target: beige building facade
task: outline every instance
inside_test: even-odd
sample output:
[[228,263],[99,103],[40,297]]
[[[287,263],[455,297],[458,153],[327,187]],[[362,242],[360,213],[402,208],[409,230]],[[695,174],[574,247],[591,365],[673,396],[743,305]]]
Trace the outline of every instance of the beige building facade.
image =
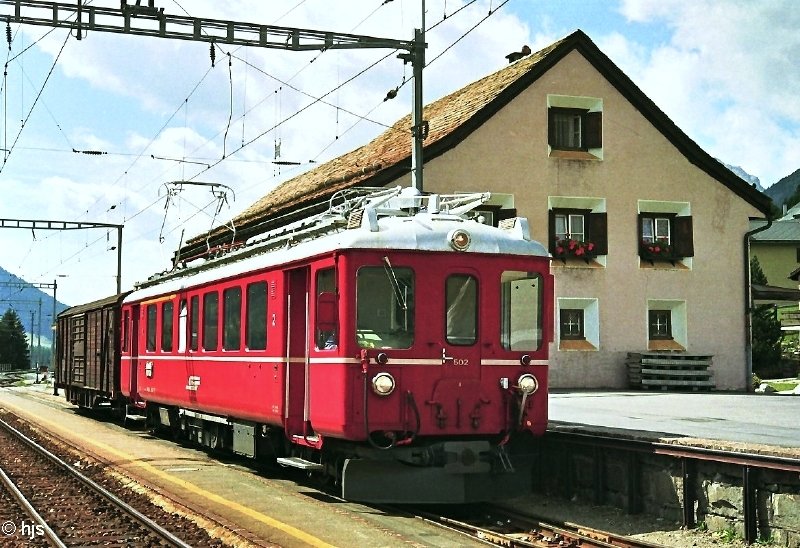
[[[557,388],[622,388],[627,386],[626,354],[651,350],[675,351],[713,356],[713,377],[717,390],[742,390],[748,385],[747,256],[744,243],[752,219],[765,217],[770,200],[738,178],[688,139],[580,30],[563,40],[427,106],[424,116],[431,126],[425,149],[424,190],[429,192],[486,191],[513,195],[518,215],[528,217],[533,238],[547,243],[552,252],[556,291],[556,337],[551,346],[550,386]],[[348,186],[409,185],[408,160],[410,147],[390,130],[367,145],[284,184],[237,218],[237,234],[284,214],[300,203],[321,203],[335,191]],[[394,127],[409,127],[407,118]]]

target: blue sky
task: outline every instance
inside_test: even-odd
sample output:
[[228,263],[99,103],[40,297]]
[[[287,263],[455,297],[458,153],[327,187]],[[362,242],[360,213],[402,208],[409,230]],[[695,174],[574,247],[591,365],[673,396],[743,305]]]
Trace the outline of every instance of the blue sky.
[[[304,52],[219,47],[212,69],[208,44],[96,33],[77,41],[63,30],[11,25],[13,40],[6,57],[8,70],[0,99],[0,148],[10,149],[0,167],[0,218],[84,221],[124,224],[123,288],[169,266],[170,257],[181,241],[227,221],[281,181],[365,143],[410,110],[410,85],[403,86],[396,100],[384,102],[385,93],[412,75],[394,56],[367,68],[388,53],[380,50]],[[791,0],[641,0],[611,1],[479,0],[458,11],[466,0],[426,0],[430,65],[423,76],[427,103],[506,65],[505,55],[528,43],[535,51],[580,28],[690,137],[714,156],[758,176],[765,187],[800,168],[800,42],[800,12]],[[272,0],[188,1],[156,0],[167,13],[409,39],[420,22],[420,0]],[[116,271],[115,235],[98,230],[65,233],[0,230],[0,244],[6,251],[0,265],[29,281],[59,282],[59,296],[72,305],[113,293]],[[167,182],[188,179],[230,186],[227,202],[219,205],[205,187],[186,188],[166,206]],[[298,167],[273,165],[279,143],[281,160],[301,163]],[[116,0],[94,0],[94,6],[120,7]],[[458,41],[492,9],[496,12]],[[326,104],[316,103],[309,97],[326,95]],[[76,154],[73,150],[103,152],[99,155]]]

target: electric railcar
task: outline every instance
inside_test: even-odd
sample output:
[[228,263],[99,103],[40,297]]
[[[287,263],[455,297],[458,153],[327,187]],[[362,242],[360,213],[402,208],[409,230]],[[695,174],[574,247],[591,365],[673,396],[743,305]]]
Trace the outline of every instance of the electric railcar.
[[[530,463],[515,449],[519,440],[544,434],[547,422],[548,343],[552,338],[553,284],[546,247],[531,240],[525,218],[508,218],[495,228],[477,214],[490,195],[422,195],[410,188],[343,194],[325,214],[269,234],[216,258],[194,261],[141,283],[131,292],[65,311],[59,317],[57,383],[77,405],[108,405],[141,412],[151,428],[166,429],[202,445],[329,475],[338,483],[344,498],[369,502],[465,502],[512,496],[530,488]],[[104,310],[101,325],[88,343],[101,344],[106,382],[99,389],[75,374],[87,361],[87,338],[77,325]]]

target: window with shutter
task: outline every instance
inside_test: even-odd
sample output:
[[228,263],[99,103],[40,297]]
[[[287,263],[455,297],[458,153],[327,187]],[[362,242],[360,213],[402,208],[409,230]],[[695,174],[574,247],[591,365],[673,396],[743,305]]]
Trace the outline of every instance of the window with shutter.
[[681,216],[670,213],[654,213],[644,212],[639,214],[638,232],[639,254],[642,259],[650,261],[662,260],[667,261],[673,261],[693,256],[693,233],[691,216]]
[[607,214],[603,212],[596,212],[586,209],[553,208],[549,212],[549,250],[554,257],[574,256],[578,258],[588,258],[608,254],[607,231]]
[[589,122],[588,111],[580,109],[550,107],[549,112],[549,124],[548,133],[550,146],[555,149],[562,150],[581,150],[585,151],[596,146],[600,132],[597,116],[591,116],[592,122]]

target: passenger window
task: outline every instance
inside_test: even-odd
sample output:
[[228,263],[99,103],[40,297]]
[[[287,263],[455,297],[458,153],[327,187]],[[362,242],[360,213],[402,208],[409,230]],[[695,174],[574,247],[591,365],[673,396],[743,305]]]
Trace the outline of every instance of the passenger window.
[[156,305],[152,304],[146,306],[146,350],[149,352],[154,352],[156,348],[157,318],[157,310]]
[[224,319],[223,332],[223,350],[237,350],[240,348],[241,330],[241,288],[235,287],[224,290],[223,295],[223,315]]
[[410,348],[414,340],[414,311],[415,295],[414,272],[409,268],[394,268],[387,259],[383,267],[362,267],[357,273],[356,302],[356,334],[359,346],[363,348]]
[[501,342],[504,349],[519,351],[527,351],[538,350],[542,344],[542,280],[540,274],[516,271],[507,271],[502,274],[501,281]]
[[203,297],[203,350],[216,350],[218,337],[218,313],[219,297],[217,292],[206,293]]
[[267,286],[266,282],[257,282],[247,285],[246,320],[246,348],[250,350],[262,350],[266,349],[267,315]]
[[190,300],[190,350],[197,351],[199,346],[199,296],[192,296]]
[[477,281],[472,275],[456,274],[448,277],[445,286],[446,308],[446,337],[449,344],[462,346],[475,344],[477,336],[478,298]]
[[173,310],[174,304],[170,301],[162,303],[161,312],[161,350],[164,352],[172,352],[173,336]]

